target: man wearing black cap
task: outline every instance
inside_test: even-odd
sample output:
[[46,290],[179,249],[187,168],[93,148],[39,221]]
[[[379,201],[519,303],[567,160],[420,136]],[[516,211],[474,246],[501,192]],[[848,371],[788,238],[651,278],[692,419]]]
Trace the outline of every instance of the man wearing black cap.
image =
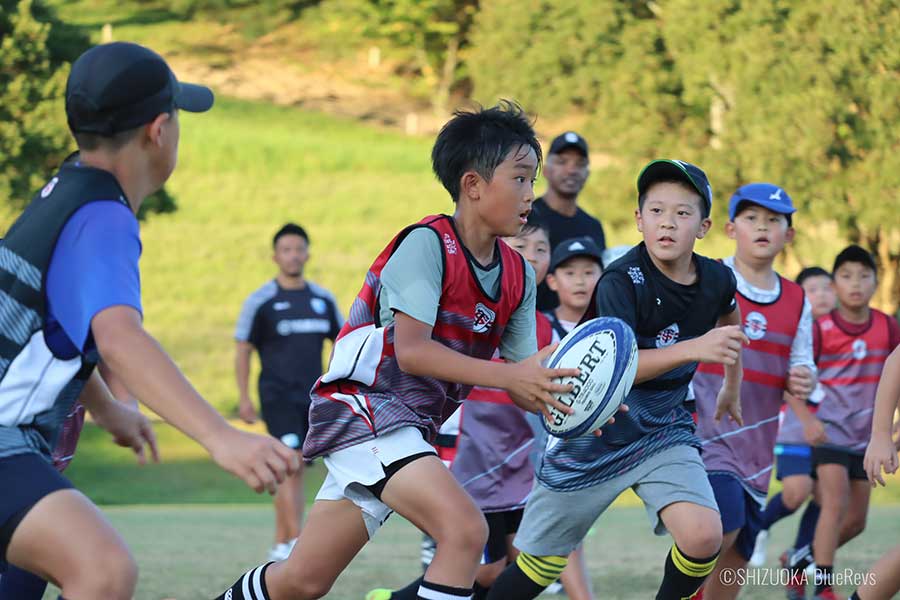
[[117,43],[93,47],[73,63],[66,90],[66,113],[79,150],[37,194],[0,243],[0,490],[0,554],[10,563],[58,584],[66,598],[132,599],[138,571],[126,546],[95,506],[51,466],[50,455],[63,420],[79,396],[89,410],[110,393],[94,369],[100,358],[133,394],[168,421],[204,446],[219,465],[244,479],[252,488],[274,490],[277,483],[298,467],[295,453],[274,439],[234,430],[194,389],[160,346],[143,328],[138,263],[141,248],[136,214],[144,199],[162,186],[175,168],[179,136],[178,109],[201,113],[212,107],[213,93],[205,87],[179,83],[162,57],[136,44]]
[[[570,131],[557,136],[551,143],[543,170],[544,175],[548,183],[548,188],[543,196],[535,200],[532,210],[549,226],[551,250],[556,247],[561,240],[577,237],[590,237],[597,245],[601,251],[605,249],[605,238],[601,222],[587,213],[577,205],[577,198],[583,187],[589,174],[588,146],[586,140],[577,133]],[[538,287],[537,308],[542,311],[553,310],[558,304],[557,295],[547,287],[545,282]]]

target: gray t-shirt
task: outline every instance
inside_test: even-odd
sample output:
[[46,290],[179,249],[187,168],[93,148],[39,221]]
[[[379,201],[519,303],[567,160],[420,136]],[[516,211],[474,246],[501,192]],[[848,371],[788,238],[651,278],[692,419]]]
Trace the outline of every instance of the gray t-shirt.
[[[400,311],[419,321],[434,326],[442,290],[443,272],[443,249],[440,241],[433,231],[423,228],[416,228],[408,234],[385,265],[381,273],[380,312],[381,324],[387,325],[393,322],[393,311]],[[520,361],[537,352],[535,314],[535,301],[536,287],[534,270],[525,261],[525,294],[521,304],[511,317],[501,339],[500,352],[502,357],[512,361]],[[500,282],[500,261],[496,262],[491,268],[486,269],[469,258],[482,287],[492,295],[497,293]]]

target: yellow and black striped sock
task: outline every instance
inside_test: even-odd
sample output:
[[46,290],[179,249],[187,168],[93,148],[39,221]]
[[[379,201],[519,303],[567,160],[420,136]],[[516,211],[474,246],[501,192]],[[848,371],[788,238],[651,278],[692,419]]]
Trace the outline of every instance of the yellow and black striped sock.
[[515,562],[507,567],[490,588],[487,600],[507,600],[511,598],[518,600],[532,600],[541,594],[546,587],[556,580],[565,568],[568,558],[563,556],[536,556],[521,552]]
[[714,570],[718,554],[705,558],[697,559],[684,554],[677,546],[673,545],[666,559],[664,577],[655,600],[688,600],[700,587],[706,578]]

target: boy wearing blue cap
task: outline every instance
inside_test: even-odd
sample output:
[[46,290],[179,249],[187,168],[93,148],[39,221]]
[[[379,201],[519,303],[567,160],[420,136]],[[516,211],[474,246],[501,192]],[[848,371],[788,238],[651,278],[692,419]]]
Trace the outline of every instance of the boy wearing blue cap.
[[710,598],[735,598],[740,590],[738,582],[728,587],[717,574],[724,569],[739,569],[745,567],[753,552],[756,537],[761,529],[761,519],[774,460],[774,448],[780,410],[785,400],[803,422],[808,444],[821,442],[822,428],[804,405],[814,386],[815,365],[812,350],[812,314],[810,304],[799,285],[780,276],[773,268],[774,259],[793,238],[792,217],[795,210],[789,196],[781,187],[767,183],[752,183],[739,188],[730,200],[726,234],[737,243],[735,255],[721,261],[733,272],[737,282],[736,298],[743,318],[743,330],[751,342],[742,350],[743,374],[741,389],[744,424],[715,420],[716,399],[723,384],[723,371],[718,365],[701,365],[693,379],[703,460],[720,510],[724,539],[720,558],[704,589]]
[[638,177],[638,208],[634,216],[644,240],[604,271],[584,319],[600,315],[620,318],[635,330],[640,357],[634,384],[625,401],[629,411],[617,413],[615,422],[602,428],[602,436],[585,436],[564,440],[551,438],[545,449],[515,542],[520,554],[495,582],[488,600],[528,600],[540,594],[566,566],[567,556],[582,540],[596,519],[628,488],[642,499],[656,535],[671,534],[674,542],[666,558],[663,578],[656,595],[657,600],[678,600],[692,596],[713,568],[723,539],[717,504],[699,453],[693,420],[684,404],[690,382],[700,361],[724,365],[725,381],[716,411],[740,422],[741,345],[748,340],[740,328],[740,314],[735,302],[735,279],[730,268],[693,252],[695,242],[709,231],[712,194],[706,175],[696,166],[676,160],[654,160]]

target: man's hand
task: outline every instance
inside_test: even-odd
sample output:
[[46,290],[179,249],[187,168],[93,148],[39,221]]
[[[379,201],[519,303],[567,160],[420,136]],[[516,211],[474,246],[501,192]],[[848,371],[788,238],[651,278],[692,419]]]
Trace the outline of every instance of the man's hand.
[[803,426],[803,430],[805,441],[811,446],[817,446],[825,443],[827,439],[823,423],[816,417],[811,414],[809,418]]
[[884,487],[886,484],[882,475],[882,470],[886,473],[895,473],[898,468],[898,460],[897,449],[893,441],[890,436],[876,433],[872,437],[866,451],[864,459],[864,466],[867,476],[873,487],[877,487],[878,482]]
[[272,437],[254,434],[229,427],[208,449],[213,459],[219,466],[242,479],[247,485],[259,493],[266,489],[271,495],[275,493],[277,487],[287,476],[292,475],[299,469],[299,458],[298,453]]
[[249,397],[242,397],[239,402],[239,416],[246,424],[252,424],[256,422],[257,418],[257,414],[254,406]]
[[800,400],[806,401],[815,388],[815,379],[811,371],[807,366],[793,366],[789,371],[787,383],[787,391]]
[[749,344],[749,340],[739,325],[730,325],[715,328],[700,337],[688,342],[693,346],[692,350],[695,360],[704,363],[716,363],[730,366],[735,364],[739,357],[743,344]]
[[718,394],[716,409],[714,417],[715,421],[720,421],[722,417],[726,415],[739,426],[743,425],[742,414],[740,400],[740,386],[727,386],[723,385]]
[[556,383],[553,379],[577,376],[581,372],[577,369],[551,369],[543,366],[542,361],[551,355],[556,348],[557,344],[552,344],[526,359],[518,363],[511,363],[509,366],[513,371],[504,387],[515,404],[529,412],[540,412],[549,420],[551,406],[566,414],[571,414],[573,410],[561,403],[554,397],[552,393],[565,393],[571,391],[573,385]]
[[148,418],[142,414],[137,409],[113,400],[103,405],[103,410],[91,413],[96,423],[112,435],[115,443],[123,447],[131,448],[135,453],[140,465],[146,464],[147,460],[144,448],[145,444],[150,450],[150,454],[153,461],[159,463],[159,455],[155,433]]

